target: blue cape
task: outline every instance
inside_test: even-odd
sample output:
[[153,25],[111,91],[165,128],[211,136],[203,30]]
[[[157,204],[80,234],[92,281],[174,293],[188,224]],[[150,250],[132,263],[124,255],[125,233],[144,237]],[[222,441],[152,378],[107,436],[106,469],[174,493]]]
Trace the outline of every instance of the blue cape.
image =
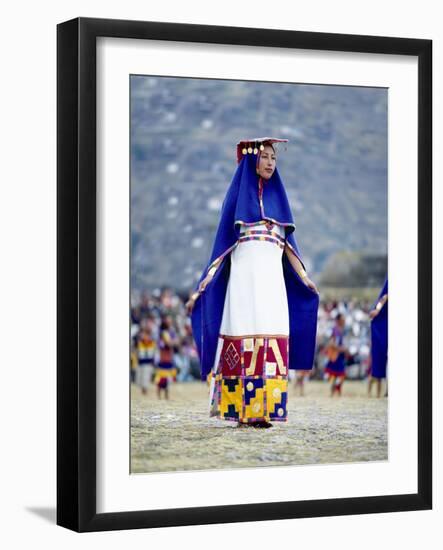
[[[201,379],[205,380],[213,366],[215,358],[226,293],[230,272],[230,252],[237,246],[242,224],[254,224],[266,218],[285,227],[287,244],[302,262],[301,257],[294,235],[295,226],[286,193],[277,168],[269,180],[263,182],[262,202],[259,198],[259,178],[256,173],[257,155],[244,155],[238,166],[222,206],[221,216],[210,259],[200,279],[199,285],[214,263],[221,262],[212,280],[197,300],[194,306],[191,319],[194,339],[196,343],[201,365]],[[283,253],[282,261],[287,294],[290,326],[289,343],[289,368],[293,369],[308,370],[312,368],[316,343],[317,316],[319,300],[319,295],[305,285],[288,260],[286,253]]]
[[[379,313],[371,322],[371,350],[372,360],[371,375],[376,378],[386,378],[386,370],[388,350],[388,301],[386,301]],[[384,295],[388,293],[388,280],[386,279],[382,290],[379,295],[377,302]]]

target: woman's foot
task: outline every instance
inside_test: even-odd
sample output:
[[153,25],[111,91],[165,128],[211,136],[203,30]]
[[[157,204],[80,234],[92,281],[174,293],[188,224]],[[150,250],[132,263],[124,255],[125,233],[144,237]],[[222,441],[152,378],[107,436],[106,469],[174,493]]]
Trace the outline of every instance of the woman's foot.
[[270,428],[273,426],[270,422],[264,421],[259,421],[257,422],[256,422],[252,425],[256,428]]
[[271,428],[273,425],[269,422],[265,421],[245,422],[240,422],[240,420],[237,424],[238,429],[239,428],[245,427],[264,428]]

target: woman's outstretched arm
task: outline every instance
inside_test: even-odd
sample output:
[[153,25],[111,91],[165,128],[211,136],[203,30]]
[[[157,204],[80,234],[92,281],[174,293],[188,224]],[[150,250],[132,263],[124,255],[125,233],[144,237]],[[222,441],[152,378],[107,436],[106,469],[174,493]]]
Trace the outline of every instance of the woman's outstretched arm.
[[288,245],[285,245],[285,252],[287,256],[289,261],[294,269],[306,285],[318,294],[318,290],[314,282],[310,280],[300,260],[294,253]]
[[212,280],[214,276],[222,261],[221,257],[219,260],[212,265],[207,274],[200,284],[197,291],[192,294],[189,299],[185,306],[189,314],[191,313],[195,303],[198,298],[204,291],[207,286]]
[[388,294],[384,294],[378,301],[375,308],[369,312],[369,315],[371,320],[375,318],[379,313],[388,299]]

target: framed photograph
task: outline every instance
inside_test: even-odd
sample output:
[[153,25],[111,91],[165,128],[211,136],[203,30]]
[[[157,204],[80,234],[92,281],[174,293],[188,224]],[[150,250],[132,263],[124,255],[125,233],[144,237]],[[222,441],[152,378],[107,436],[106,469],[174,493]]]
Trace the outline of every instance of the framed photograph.
[[57,438],[57,524],[79,532],[431,509],[432,499],[432,40],[168,23],[79,18],[58,25],[57,96],[58,265]]

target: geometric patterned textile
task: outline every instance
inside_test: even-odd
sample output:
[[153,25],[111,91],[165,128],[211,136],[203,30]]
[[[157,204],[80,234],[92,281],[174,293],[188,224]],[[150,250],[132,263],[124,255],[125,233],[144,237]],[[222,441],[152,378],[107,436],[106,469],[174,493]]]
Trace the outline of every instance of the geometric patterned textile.
[[287,421],[288,354],[289,337],[279,335],[250,335],[243,337],[236,337],[220,335],[223,340],[219,360],[211,377],[210,416],[216,416],[228,420],[245,422],[268,421]]

